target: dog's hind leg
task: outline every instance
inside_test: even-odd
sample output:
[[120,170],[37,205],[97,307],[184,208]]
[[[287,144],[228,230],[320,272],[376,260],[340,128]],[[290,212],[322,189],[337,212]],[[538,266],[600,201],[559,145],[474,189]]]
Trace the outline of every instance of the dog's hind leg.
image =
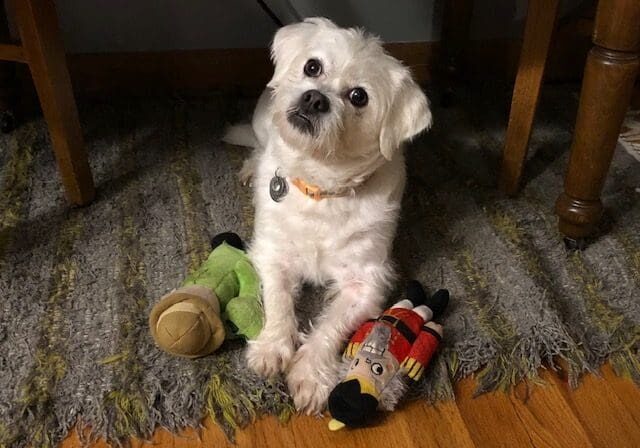
[[221,141],[229,144],[246,147],[256,148],[260,145],[258,141],[251,125],[247,123],[228,126]]
[[243,185],[247,185],[254,174],[256,170],[259,154],[262,150],[250,125],[248,124],[232,125],[228,127],[222,139],[223,142],[234,145],[254,148],[249,157],[244,160],[242,167],[238,174],[238,176]]

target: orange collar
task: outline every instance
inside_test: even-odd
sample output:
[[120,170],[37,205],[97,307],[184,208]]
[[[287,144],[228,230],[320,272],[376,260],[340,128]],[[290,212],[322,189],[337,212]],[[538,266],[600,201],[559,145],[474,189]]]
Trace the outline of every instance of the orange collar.
[[340,192],[331,192],[322,190],[319,186],[313,184],[309,184],[297,177],[292,179],[292,183],[306,196],[316,201],[319,201],[326,198],[330,198],[343,197],[348,194],[349,190],[344,190]]

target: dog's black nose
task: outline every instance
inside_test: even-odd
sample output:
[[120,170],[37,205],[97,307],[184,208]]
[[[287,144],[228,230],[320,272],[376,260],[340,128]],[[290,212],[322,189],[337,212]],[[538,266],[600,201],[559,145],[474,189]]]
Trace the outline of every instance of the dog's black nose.
[[302,94],[299,105],[302,112],[309,115],[316,114],[325,113],[329,111],[330,105],[328,98],[323,94],[317,90],[308,90]]

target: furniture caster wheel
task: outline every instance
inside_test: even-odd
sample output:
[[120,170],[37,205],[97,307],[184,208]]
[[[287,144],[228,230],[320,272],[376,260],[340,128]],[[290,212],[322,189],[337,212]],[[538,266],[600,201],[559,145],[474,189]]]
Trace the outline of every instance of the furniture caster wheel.
[[0,131],[3,133],[9,133],[13,131],[16,127],[16,121],[15,117],[13,113],[9,111],[5,111],[0,113]]
[[581,251],[585,249],[587,245],[585,240],[586,239],[582,238],[575,239],[567,237],[564,237],[563,242],[564,240],[565,248],[569,251]]

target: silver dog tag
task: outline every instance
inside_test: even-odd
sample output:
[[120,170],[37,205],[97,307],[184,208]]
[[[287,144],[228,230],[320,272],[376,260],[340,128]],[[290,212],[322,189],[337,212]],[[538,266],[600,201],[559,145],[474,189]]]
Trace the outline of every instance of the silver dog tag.
[[288,184],[285,178],[278,175],[277,170],[270,182],[269,191],[271,199],[276,202],[280,202],[287,195],[288,191]]

